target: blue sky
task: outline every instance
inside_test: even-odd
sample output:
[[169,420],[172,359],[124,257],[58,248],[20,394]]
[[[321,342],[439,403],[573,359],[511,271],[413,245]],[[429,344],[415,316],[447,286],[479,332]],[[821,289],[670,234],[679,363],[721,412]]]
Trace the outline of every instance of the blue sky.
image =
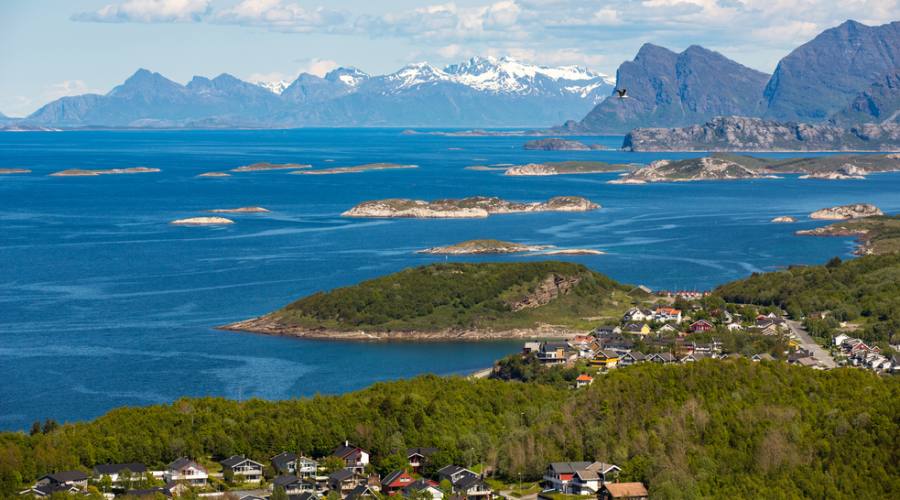
[[544,65],[579,64],[611,75],[622,61],[630,59],[643,42],[652,42],[677,50],[699,43],[747,65],[770,73],[780,57],[824,29],[850,18],[869,24],[880,24],[900,18],[900,0],[457,0],[453,1],[361,0],[0,0],[0,112],[19,117],[60,96],[92,92],[104,93],[142,66],[185,84],[194,74],[214,76],[225,71],[243,79],[293,79],[301,70],[320,74],[338,65],[354,66],[371,73],[392,72],[407,63],[426,60],[440,66],[476,55],[507,55]]

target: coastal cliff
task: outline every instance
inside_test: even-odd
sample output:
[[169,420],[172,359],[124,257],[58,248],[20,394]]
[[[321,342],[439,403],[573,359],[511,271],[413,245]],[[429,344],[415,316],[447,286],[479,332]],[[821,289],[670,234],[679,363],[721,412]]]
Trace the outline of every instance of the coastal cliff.
[[475,197],[429,201],[405,199],[389,199],[364,202],[344,212],[341,216],[350,217],[387,218],[482,218],[494,214],[507,214],[529,212],[580,212],[598,209],[600,205],[582,197],[570,196],[553,197],[545,202],[520,203],[507,201],[496,197]]
[[624,139],[623,149],[642,152],[665,151],[758,152],[779,151],[900,151],[900,123],[864,124],[846,128],[829,124],[810,124],[772,121],[763,119],[733,116],[715,118],[702,124],[678,128],[637,128],[630,131]]

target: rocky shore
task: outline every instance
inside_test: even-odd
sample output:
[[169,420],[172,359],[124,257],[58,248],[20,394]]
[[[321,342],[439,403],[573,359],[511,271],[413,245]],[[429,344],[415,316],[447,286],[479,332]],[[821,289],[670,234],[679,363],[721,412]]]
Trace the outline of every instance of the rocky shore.
[[231,174],[230,174],[226,172],[207,172],[205,173],[200,174],[196,177],[210,178],[227,177],[231,177]]
[[868,171],[855,165],[848,163],[833,171],[816,172],[800,176],[799,179],[837,180],[861,180],[866,178]]
[[522,146],[526,150],[561,151],[580,151],[603,150],[608,149],[600,145],[588,145],[579,141],[559,138],[548,138],[529,141]]
[[66,177],[73,176],[89,176],[112,175],[122,175],[144,173],[154,173],[162,171],[158,168],[138,167],[131,167],[129,168],[99,169],[68,169],[50,174],[50,176]]
[[283,324],[268,315],[218,327],[220,330],[255,333],[259,334],[323,340],[352,341],[408,342],[473,341],[521,339],[554,339],[567,338],[573,335],[587,332],[554,325],[544,325],[533,328],[510,329],[506,330],[480,329],[445,329],[433,331],[374,331],[356,330],[350,331],[306,328]]
[[732,180],[772,178],[772,175],[764,173],[755,166],[735,158],[711,156],[707,157],[675,161],[667,160],[659,160],[652,162],[649,166],[624,174],[620,178],[607,182],[611,184],[640,184],[664,182],[679,182],[721,180]]
[[405,199],[389,199],[364,202],[344,212],[341,216],[350,217],[381,218],[483,218],[495,214],[506,214],[530,212],[583,212],[597,209],[601,206],[583,197],[571,196],[561,196],[552,198],[545,202],[520,203],[507,201],[496,197],[475,197],[429,201]]
[[861,203],[859,203],[820,209],[810,214],[810,219],[825,220],[841,220],[862,218],[883,215],[882,211],[874,205]]
[[212,209],[207,212],[214,213],[236,214],[247,213],[267,213],[270,211],[265,208],[257,206],[251,206],[247,207],[232,208],[222,209]]
[[418,253],[429,254],[452,255],[495,254],[505,254],[541,251],[551,247],[539,245],[528,245],[497,240],[485,239],[480,240],[471,240],[451,245],[430,248],[416,252]]
[[774,218],[769,222],[776,223],[795,223],[797,222],[796,218],[789,216],[779,216]]
[[536,163],[531,163],[523,165],[514,165],[505,169],[504,175],[509,176],[542,176],[565,175],[589,174],[633,171],[636,165],[620,164],[610,164],[605,162],[595,161],[568,161],[566,162]]
[[17,168],[0,168],[0,175],[24,174],[33,172],[29,169]]

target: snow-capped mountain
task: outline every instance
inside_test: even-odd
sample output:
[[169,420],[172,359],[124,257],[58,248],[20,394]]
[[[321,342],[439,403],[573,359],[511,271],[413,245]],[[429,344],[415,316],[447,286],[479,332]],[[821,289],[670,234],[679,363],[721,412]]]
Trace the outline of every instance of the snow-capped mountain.
[[291,83],[290,81],[282,80],[275,81],[255,81],[251,82],[275,94],[280,95]]
[[476,58],[441,69],[428,63],[410,64],[391,74],[373,76],[355,68],[338,68],[321,77],[304,72],[293,81],[264,81],[244,82],[226,74],[215,78],[195,77],[185,86],[143,69],[107,94],[66,97],[48,104],[27,118],[24,122],[42,126],[217,127],[387,126],[481,127],[545,126],[587,113],[597,102],[610,95],[613,87],[608,77],[577,66],[550,67],[526,64],[510,58]]

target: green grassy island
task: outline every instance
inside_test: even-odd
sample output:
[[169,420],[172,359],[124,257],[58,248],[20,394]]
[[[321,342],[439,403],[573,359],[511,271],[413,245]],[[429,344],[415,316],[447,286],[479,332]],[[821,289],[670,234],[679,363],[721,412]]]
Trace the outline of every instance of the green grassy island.
[[571,333],[572,329],[589,330],[593,323],[587,319],[601,316],[618,317],[632,304],[631,287],[620,284],[579,264],[548,261],[547,262],[439,264],[409,269],[352,286],[315,294],[292,303],[279,310],[261,317],[229,325],[225,329],[319,338],[415,340],[545,337]]

